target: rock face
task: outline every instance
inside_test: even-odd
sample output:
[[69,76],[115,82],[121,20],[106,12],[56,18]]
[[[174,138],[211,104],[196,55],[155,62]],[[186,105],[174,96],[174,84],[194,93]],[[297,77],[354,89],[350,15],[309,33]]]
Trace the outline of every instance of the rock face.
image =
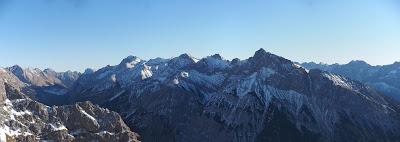
[[341,64],[333,64],[331,65],[319,63],[319,64],[312,62],[307,63],[303,63],[300,65],[308,69],[318,69],[331,72],[345,76],[352,79],[357,80],[371,86],[378,91],[400,102],[400,62],[396,62],[392,64],[388,65],[378,66],[372,66],[363,61],[352,61],[347,64],[339,65]]
[[66,93],[70,91],[70,88],[79,77],[81,73],[69,71],[65,72],[55,72],[54,70],[50,69],[41,70],[36,68],[37,69],[29,69],[31,68],[24,69],[17,65],[4,69],[14,75],[22,82],[27,85],[21,89],[22,92],[27,94],[33,99],[47,105],[55,105],[66,104],[65,100],[67,99]]
[[[131,56],[125,59],[118,65],[105,67],[95,72],[89,71],[81,76],[72,88],[70,102],[89,101],[117,112],[121,115],[129,127],[137,131],[141,136],[143,141],[216,141],[220,142],[265,141],[385,141],[396,141],[400,139],[400,127],[399,106],[367,86],[339,75],[319,70],[312,70],[308,71],[288,60],[260,49],[254,56],[246,60],[235,59],[231,61],[225,60],[219,55],[214,55],[198,60],[186,54],[170,59],[154,59],[147,61]],[[95,123],[91,123],[90,128],[96,128]]]
[[19,88],[24,86],[26,85],[17,78],[17,77],[7,70],[2,68],[0,68],[0,102],[4,102],[5,101],[7,97],[6,96],[5,84],[8,84]]
[[19,91],[19,89],[5,83],[5,91],[6,99],[0,102],[0,141],[22,141],[26,142],[49,141],[61,141],[65,142],[86,141],[97,141],[101,142],[120,141],[126,142],[134,141],[138,141],[138,135],[130,130],[117,113],[99,107],[89,102],[77,103],[73,105],[63,106],[56,106],[50,107],[32,100],[27,96]]

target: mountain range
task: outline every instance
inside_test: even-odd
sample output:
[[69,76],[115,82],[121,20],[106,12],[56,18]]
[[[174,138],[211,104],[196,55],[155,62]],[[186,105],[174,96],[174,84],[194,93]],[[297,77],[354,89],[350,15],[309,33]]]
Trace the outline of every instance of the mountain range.
[[372,87],[378,91],[400,102],[400,62],[396,62],[392,64],[386,65],[382,65],[374,66],[370,65],[364,61],[359,60],[355,60],[346,64],[340,65],[342,64],[334,64],[330,65],[321,63],[318,64],[313,62],[303,63],[302,62],[301,66],[308,69],[318,69],[342,75],[354,80],[362,82]]
[[[395,98],[398,91],[377,87],[376,83],[382,82],[397,89],[399,73],[393,73],[396,67],[376,66],[362,69],[355,64],[350,64],[353,68],[372,75],[368,79],[364,79],[365,75],[351,70],[335,71],[332,66],[307,63],[299,64],[260,49],[253,56],[243,60],[238,59],[226,60],[218,54],[199,59],[186,54],[170,59],[159,58],[147,60],[134,56],[129,56],[116,65],[104,67],[95,71],[88,68],[84,73],[72,72],[57,73],[51,70],[26,69],[16,66],[0,69],[0,101],[4,106],[1,115],[9,117],[0,119],[3,123],[2,130],[7,138],[28,141],[51,140],[86,141],[90,140],[105,141],[184,142],[188,141],[235,142],[269,141],[273,142],[302,141],[400,141],[400,104]],[[388,76],[375,80],[370,78]],[[47,125],[29,123],[33,121]]]

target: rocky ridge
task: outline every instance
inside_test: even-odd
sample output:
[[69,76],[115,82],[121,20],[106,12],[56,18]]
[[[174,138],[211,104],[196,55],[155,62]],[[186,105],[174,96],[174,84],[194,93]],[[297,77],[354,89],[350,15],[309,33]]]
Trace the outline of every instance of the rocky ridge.
[[163,59],[159,58],[146,61],[134,56],[129,56],[116,66],[108,66],[93,72],[84,73],[77,81],[72,89],[70,102],[83,101],[89,101],[117,112],[121,115],[130,128],[135,129],[142,137],[144,141],[309,141],[394,141],[400,138],[400,127],[399,106],[371,88],[361,83],[336,74],[318,70],[307,70],[289,60],[260,49],[251,57],[245,60],[235,59],[231,61],[224,59],[218,54],[198,60],[186,54],[170,59]]

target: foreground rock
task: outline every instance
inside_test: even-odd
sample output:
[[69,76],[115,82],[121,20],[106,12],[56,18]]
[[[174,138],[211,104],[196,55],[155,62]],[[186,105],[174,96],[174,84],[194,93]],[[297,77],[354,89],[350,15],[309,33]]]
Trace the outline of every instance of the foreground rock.
[[125,124],[117,113],[104,109],[92,104],[89,102],[77,103],[73,105],[50,107],[32,100],[11,85],[5,84],[5,100],[0,103],[0,141],[22,141],[26,142],[47,141],[60,141],[65,142],[84,141],[115,142],[119,141],[124,142],[138,141],[138,135],[130,130]]

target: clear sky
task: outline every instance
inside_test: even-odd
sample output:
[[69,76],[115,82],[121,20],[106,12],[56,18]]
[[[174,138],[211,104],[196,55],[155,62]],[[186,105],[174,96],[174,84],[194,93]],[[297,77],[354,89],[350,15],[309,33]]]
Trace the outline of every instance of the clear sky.
[[238,58],[245,59],[253,55],[255,51],[261,48],[294,61],[312,61],[330,63],[345,63],[355,59],[362,59],[373,65],[380,64],[389,64],[400,60],[400,0],[0,0],[0,66],[4,67],[18,64],[24,67],[52,68],[58,71],[63,71],[68,69],[81,71],[88,67],[95,68],[117,64],[125,57],[129,55],[135,55],[145,59],[157,57],[169,58],[184,53],[189,53],[196,57],[202,57],[213,54],[219,53],[227,59]]

